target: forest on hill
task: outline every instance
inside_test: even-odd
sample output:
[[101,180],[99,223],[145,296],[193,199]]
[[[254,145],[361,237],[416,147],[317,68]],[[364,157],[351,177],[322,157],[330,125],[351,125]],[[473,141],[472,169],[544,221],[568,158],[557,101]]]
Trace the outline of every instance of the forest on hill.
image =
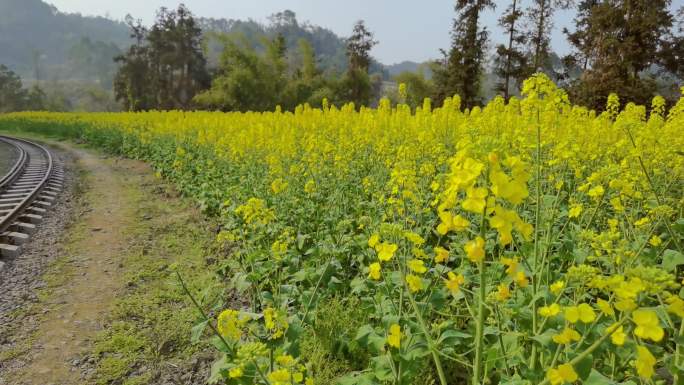
[[[518,94],[523,80],[535,72],[543,72],[568,91],[575,102],[601,109],[609,92],[617,92],[627,100],[643,103],[658,93],[671,102],[676,99],[682,79],[684,7],[673,11],[670,1],[633,3],[635,11],[627,15],[618,7],[596,0],[553,2],[548,0],[512,1],[506,6],[492,2],[456,2],[451,47],[435,53],[438,59],[422,63],[406,61],[392,65],[381,64],[369,54],[376,44],[371,27],[359,22],[346,38],[326,28],[298,20],[294,12],[286,10],[272,14],[266,23],[249,20],[205,18],[194,15],[189,7],[159,10],[154,24],[149,26],[130,16],[123,21],[65,13],[41,0],[0,0],[0,59],[2,82],[8,84],[0,99],[6,101],[0,111],[39,109],[58,111],[114,111],[124,109],[171,109],[270,110],[279,105],[290,110],[300,103],[319,105],[324,98],[336,104],[376,105],[383,96],[397,102],[400,82],[407,85],[407,101],[415,108],[427,97],[438,103],[448,96],[459,94],[467,107],[480,105],[500,93],[505,99]],[[575,30],[563,30],[573,51],[563,58],[556,54],[550,42],[554,11],[570,8],[576,9]],[[494,44],[479,17],[491,8],[500,15],[499,24],[506,33],[508,44]],[[188,65],[178,51],[190,48],[183,53],[200,67],[189,78],[182,67]],[[184,40],[161,42],[188,27]]]

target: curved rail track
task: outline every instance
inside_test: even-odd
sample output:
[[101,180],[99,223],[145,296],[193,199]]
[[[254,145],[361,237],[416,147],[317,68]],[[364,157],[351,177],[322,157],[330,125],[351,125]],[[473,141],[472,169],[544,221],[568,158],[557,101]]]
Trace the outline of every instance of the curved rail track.
[[55,201],[56,197],[63,187],[63,171],[60,164],[55,161],[49,151],[41,145],[22,139],[0,136],[0,141],[7,143],[17,151],[17,159],[8,172],[0,180],[0,256],[7,257],[13,257],[21,253],[21,246],[27,242],[49,208]]

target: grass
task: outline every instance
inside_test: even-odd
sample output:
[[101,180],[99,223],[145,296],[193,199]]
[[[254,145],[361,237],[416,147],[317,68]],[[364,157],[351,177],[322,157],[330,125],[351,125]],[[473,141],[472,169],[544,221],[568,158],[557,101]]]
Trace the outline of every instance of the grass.
[[121,383],[131,385],[153,382],[167,366],[183,368],[193,356],[206,348],[205,344],[191,344],[190,339],[192,326],[198,321],[198,314],[184,294],[169,267],[172,263],[192,288],[203,288],[202,296],[207,303],[216,303],[224,291],[212,269],[206,262],[206,251],[213,242],[211,223],[207,221],[185,200],[178,198],[172,188],[160,181],[145,177],[142,188],[135,186],[127,187],[137,206],[136,216],[144,219],[138,222],[131,234],[133,245],[122,259],[126,272],[124,279],[127,287],[124,294],[117,299],[109,318],[109,326],[96,339],[93,350],[97,364],[93,382],[98,384]]

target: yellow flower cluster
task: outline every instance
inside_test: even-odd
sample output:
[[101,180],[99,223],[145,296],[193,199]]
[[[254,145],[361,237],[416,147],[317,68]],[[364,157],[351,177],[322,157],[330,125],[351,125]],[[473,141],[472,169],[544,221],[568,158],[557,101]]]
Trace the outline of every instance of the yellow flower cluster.
[[[393,319],[388,324],[374,325],[391,354],[410,349],[412,342],[433,350],[434,368],[447,357],[472,371],[473,383],[483,383],[490,373],[503,382],[516,383],[515,374],[535,372],[535,378],[552,384],[571,383],[580,380],[576,357],[593,357],[595,371],[621,382],[658,377],[658,371],[684,367],[683,329],[684,301],[681,290],[684,158],[684,97],[667,111],[663,98],[655,98],[649,109],[629,103],[623,106],[616,95],[610,96],[603,114],[569,103],[567,95],[545,76],[538,73],[524,83],[521,98],[495,98],[484,107],[462,110],[458,96],[447,98],[442,106],[433,106],[429,100],[415,110],[383,100],[377,108],[298,106],[295,111],[247,112],[40,113],[0,114],[0,129],[21,129],[80,139],[117,153],[150,161],[158,176],[170,180],[208,212],[220,216],[223,225],[217,238],[235,248],[235,264],[249,272],[250,293],[266,293],[291,307],[286,311],[313,314],[320,299],[347,291],[363,297],[368,320]],[[265,307],[262,326],[269,344],[284,338],[289,326],[284,311]],[[229,310],[219,315],[217,329],[223,337],[234,342],[244,336],[240,315]],[[306,381],[297,368],[280,365],[266,376],[271,383]],[[236,366],[225,370],[231,378],[242,378],[249,368]],[[363,373],[413,373],[391,367]],[[244,353],[260,347],[244,344]],[[414,383],[413,379],[395,379],[403,383]]]

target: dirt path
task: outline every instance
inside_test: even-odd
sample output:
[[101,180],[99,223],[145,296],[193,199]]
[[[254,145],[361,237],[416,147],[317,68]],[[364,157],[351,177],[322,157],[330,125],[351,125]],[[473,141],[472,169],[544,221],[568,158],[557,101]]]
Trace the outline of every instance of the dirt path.
[[127,184],[131,182],[128,175],[113,169],[109,162],[90,152],[72,148],[78,159],[78,165],[85,173],[87,189],[84,197],[88,207],[69,232],[67,243],[71,275],[48,296],[49,312],[38,326],[31,352],[27,356],[29,360],[13,377],[16,384],[56,385],[80,383],[80,375],[71,364],[74,359],[87,352],[96,333],[101,329],[103,320],[122,286],[120,270],[123,266],[117,261],[127,246],[127,230],[134,224],[135,218],[133,214],[134,207]]

